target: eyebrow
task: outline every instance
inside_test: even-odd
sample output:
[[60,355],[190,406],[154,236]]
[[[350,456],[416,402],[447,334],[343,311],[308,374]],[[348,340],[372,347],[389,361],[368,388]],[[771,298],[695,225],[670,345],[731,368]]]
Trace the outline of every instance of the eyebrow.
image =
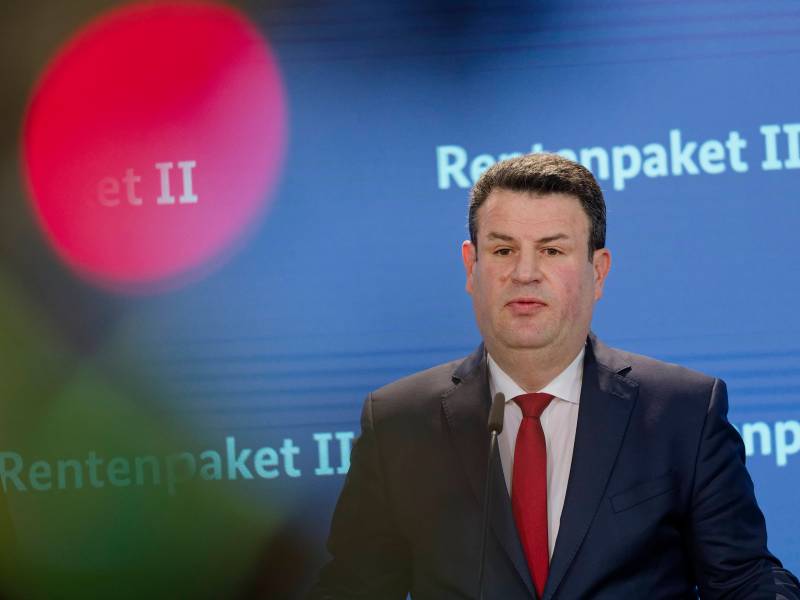
[[[569,239],[568,235],[564,233],[559,233],[553,235],[544,237],[537,240],[535,243],[544,244],[563,239]],[[497,239],[509,242],[515,241],[515,237],[497,232],[489,232],[487,235],[487,239],[492,240]]]

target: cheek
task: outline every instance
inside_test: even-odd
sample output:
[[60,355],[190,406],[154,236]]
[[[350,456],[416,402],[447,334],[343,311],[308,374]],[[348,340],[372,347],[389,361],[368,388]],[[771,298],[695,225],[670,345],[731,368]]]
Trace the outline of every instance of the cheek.
[[587,306],[591,307],[594,301],[595,293],[595,283],[592,269],[565,266],[555,270],[555,274],[560,284],[559,293],[564,302],[565,311],[574,316],[584,313]]
[[485,279],[478,278],[475,282],[473,297],[480,305],[480,306],[485,312],[492,308],[493,288]]
[[490,296],[493,288],[492,284],[493,280],[493,274],[484,267],[480,269],[476,266],[473,270],[470,280],[470,285],[472,289],[473,298],[478,299],[485,303]]

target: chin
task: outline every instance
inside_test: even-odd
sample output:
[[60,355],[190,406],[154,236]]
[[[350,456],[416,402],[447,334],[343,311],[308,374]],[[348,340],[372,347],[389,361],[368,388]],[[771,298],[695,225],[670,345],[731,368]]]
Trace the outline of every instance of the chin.
[[539,336],[526,336],[524,337],[514,337],[510,339],[504,340],[504,344],[507,348],[517,350],[532,350],[541,348],[547,346],[550,341]]

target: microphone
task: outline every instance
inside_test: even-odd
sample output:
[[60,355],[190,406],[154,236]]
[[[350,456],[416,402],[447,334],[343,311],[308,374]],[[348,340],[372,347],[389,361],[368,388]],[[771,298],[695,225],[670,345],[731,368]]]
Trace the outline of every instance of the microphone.
[[479,574],[479,599],[483,600],[484,584],[484,575],[486,544],[488,528],[488,516],[490,512],[491,490],[491,484],[493,472],[493,457],[496,451],[497,437],[502,431],[503,427],[505,400],[504,394],[498,392],[493,399],[489,414],[487,427],[490,436],[487,475],[485,487],[482,526]]
[[504,417],[505,395],[501,393],[497,393],[494,398],[491,406],[488,421],[488,432],[495,435],[490,439],[495,442],[497,434],[498,436],[503,430]]

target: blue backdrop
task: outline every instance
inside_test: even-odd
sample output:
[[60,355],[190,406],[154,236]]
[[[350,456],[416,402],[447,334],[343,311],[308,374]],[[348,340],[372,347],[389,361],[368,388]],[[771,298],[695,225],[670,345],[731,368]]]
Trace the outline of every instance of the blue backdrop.
[[[44,251],[22,249],[5,257],[6,279],[18,290],[16,303],[47,314],[42,327],[61,340],[63,353],[125,389],[130,374],[147,389],[129,402],[182,434],[177,449],[195,454],[196,474],[151,485],[168,502],[178,502],[188,481],[203,493],[222,486],[252,511],[271,511],[257,530],[263,540],[301,539],[303,561],[286,594],[300,594],[325,556],[323,546],[365,393],[396,378],[470,352],[479,341],[460,261],[469,186],[483,169],[504,155],[540,149],[561,151],[586,163],[599,178],[607,201],[612,270],[592,327],[605,342],[725,378],[730,391],[730,418],[743,435],[759,501],[767,517],[771,550],[794,572],[800,571],[800,379],[797,304],[800,276],[796,250],[800,225],[797,190],[800,161],[800,79],[795,75],[800,44],[800,9],[791,1],[575,1],[490,5],[448,2],[380,4],[355,1],[333,5],[242,5],[275,50],[287,93],[288,145],[273,208],[240,250],[203,279],[164,293],[125,297],[84,284]],[[34,535],[26,518],[45,495],[6,491],[18,543],[32,552]],[[64,551],[104,548],[62,533],[51,533],[47,542]],[[201,477],[202,451],[218,452],[223,465],[217,477]],[[50,438],[49,459],[86,455],[87,447],[66,442],[68,451]],[[20,265],[31,258],[55,280],[43,282]],[[99,494],[86,483],[82,489],[61,489],[61,498]],[[63,563],[51,557],[48,564],[94,570],[98,561]],[[245,447],[253,451],[239,466],[224,462]],[[268,573],[279,563],[257,563],[255,550],[244,558]],[[142,450],[125,448],[117,453],[131,457]]]

